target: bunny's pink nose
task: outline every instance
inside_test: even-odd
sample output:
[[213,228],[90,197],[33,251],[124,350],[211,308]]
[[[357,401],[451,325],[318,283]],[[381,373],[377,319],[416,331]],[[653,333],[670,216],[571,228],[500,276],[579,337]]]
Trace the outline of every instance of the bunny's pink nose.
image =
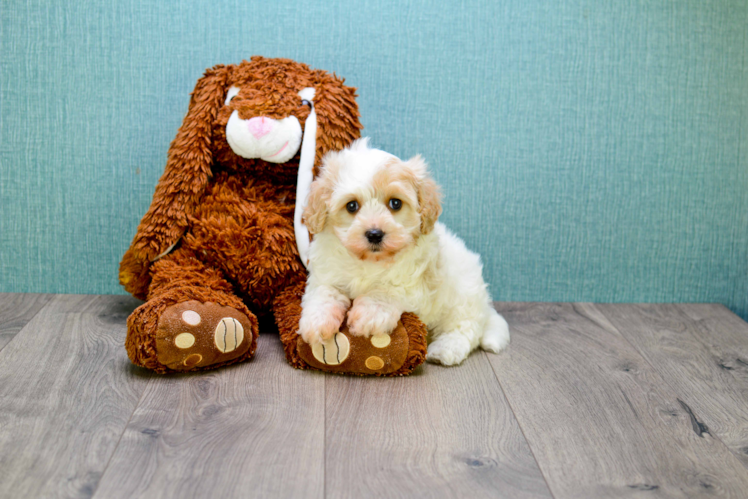
[[248,129],[253,136],[258,139],[262,137],[271,131],[273,127],[273,125],[270,119],[263,117],[256,117],[251,119],[247,123]]

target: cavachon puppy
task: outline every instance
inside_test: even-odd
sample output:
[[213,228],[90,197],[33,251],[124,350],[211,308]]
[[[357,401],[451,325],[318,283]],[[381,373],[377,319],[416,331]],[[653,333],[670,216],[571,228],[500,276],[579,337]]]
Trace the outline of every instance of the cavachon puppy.
[[507,323],[494,309],[483,278],[480,257],[466,248],[463,241],[447,230],[437,219],[441,211],[439,189],[428,174],[426,165],[419,155],[405,162],[388,153],[369,147],[367,139],[360,139],[343,151],[329,153],[324,157],[322,172],[312,185],[303,220],[315,236],[309,251],[309,276],[302,302],[302,313],[299,328],[300,335],[308,343],[322,342],[334,336],[345,319],[351,334],[359,336],[383,335],[391,332],[404,312],[414,312],[429,330],[429,342],[426,360],[447,365],[460,364],[479,344],[485,351],[498,352],[508,344],[510,337]]

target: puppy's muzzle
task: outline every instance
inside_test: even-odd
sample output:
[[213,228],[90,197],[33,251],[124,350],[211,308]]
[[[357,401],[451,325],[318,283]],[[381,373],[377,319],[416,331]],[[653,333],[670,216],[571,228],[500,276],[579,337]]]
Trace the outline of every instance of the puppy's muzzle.
[[370,229],[364,233],[366,237],[370,244],[376,245],[380,244],[383,239],[385,234],[383,230],[377,229]]

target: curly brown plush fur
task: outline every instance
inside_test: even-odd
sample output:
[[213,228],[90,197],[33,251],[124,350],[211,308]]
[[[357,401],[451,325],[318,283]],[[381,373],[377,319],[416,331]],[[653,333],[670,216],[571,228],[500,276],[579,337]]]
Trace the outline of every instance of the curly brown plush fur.
[[[146,302],[128,319],[127,351],[133,363],[162,372],[171,371],[159,359],[154,338],[163,316],[173,306],[189,301],[234,308],[253,337],[245,354],[233,360],[207,366],[190,366],[189,370],[210,368],[247,359],[253,355],[257,338],[257,315],[265,316],[275,311],[276,320],[288,330],[291,319],[284,316],[288,300],[302,289],[307,275],[297,253],[293,222],[300,152],[284,163],[271,163],[258,158],[248,159],[235,154],[227,141],[226,126],[234,110],[243,121],[258,117],[279,119],[295,115],[302,127],[311,110],[303,103],[297,92],[308,87],[315,88],[314,105],[317,116],[315,174],[324,153],[342,149],[359,137],[361,127],[354,88],[346,86],[341,78],[290,60],[254,57],[237,65],[219,65],[209,69],[197,83],[184,121],[170,147],[165,171],[156,188],[152,203],[120,265],[120,281],[127,291]],[[241,90],[230,102],[225,103],[229,87],[237,87]]]

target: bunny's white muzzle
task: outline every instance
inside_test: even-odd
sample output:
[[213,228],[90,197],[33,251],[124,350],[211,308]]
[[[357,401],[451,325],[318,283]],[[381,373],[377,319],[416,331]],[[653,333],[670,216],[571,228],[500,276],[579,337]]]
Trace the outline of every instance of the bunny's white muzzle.
[[[310,103],[311,111],[305,123],[305,133],[303,133],[298,120],[294,115],[278,120],[265,117],[257,117],[247,120],[240,118],[236,109],[231,115],[226,127],[226,137],[230,147],[239,156],[246,159],[258,158],[273,163],[283,163],[289,160],[301,149],[301,154],[297,182],[297,190],[294,225],[297,248],[302,261],[306,267],[308,260],[309,232],[300,219],[306,204],[313,175],[313,168],[316,151],[316,136],[317,126],[316,113],[312,104],[316,89],[309,87],[300,91],[299,96]],[[227,102],[240,91],[233,87],[228,91]]]
[[302,139],[302,130],[298,119],[294,116],[289,116],[280,120],[264,117],[259,117],[246,120],[239,117],[239,113],[235,110],[231,115],[226,127],[226,138],[232,150],[241,157],[248,159],[257,158],[274,163],[283,163],[289,160],[298,152]]

